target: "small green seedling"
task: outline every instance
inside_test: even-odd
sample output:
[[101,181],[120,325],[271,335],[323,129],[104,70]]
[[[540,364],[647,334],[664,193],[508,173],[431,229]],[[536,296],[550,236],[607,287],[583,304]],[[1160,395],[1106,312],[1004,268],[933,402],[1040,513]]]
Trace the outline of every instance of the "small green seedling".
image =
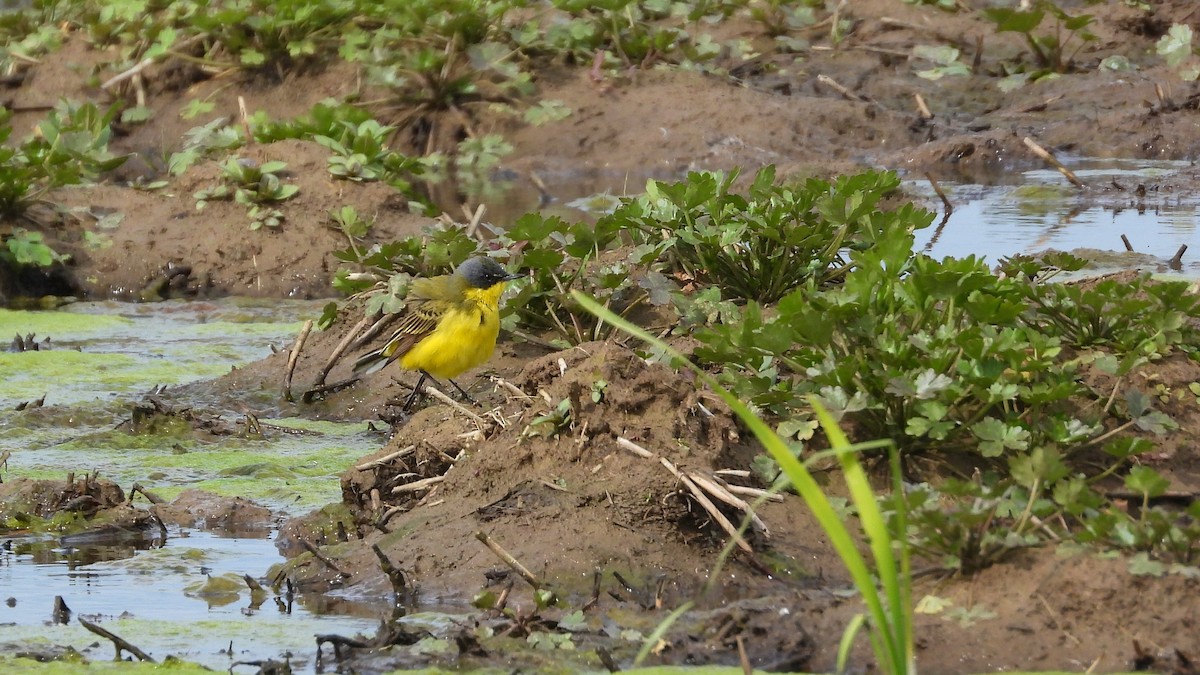
[[[1091,15],[1069,15],[1051,0],[1039,0],[1028,10],[999,7],[984,9],[984,15],[995,24],[997,32],[1016,32],[1023,35],[1040,71],[1032,75],[1030,79],[1036,80],[1048,74],[1069,72],[1075,68],[1074,58],[1083,47],[1098,38],[1086,29],[1094,20]],[[1047,16],[1052,18],[1054,25],[1051,32],[1038,32]],[[1074,40],[1075,44],[1073,50],[1069,47]]]

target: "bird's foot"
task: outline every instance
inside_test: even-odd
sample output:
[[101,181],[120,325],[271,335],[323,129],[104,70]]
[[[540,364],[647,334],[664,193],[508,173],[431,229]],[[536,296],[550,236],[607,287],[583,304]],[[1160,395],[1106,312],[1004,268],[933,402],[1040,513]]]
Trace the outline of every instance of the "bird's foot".
[[[402,408],[403,412],[409,412],[419,396],[425,392],[426,382],[431,382],[441,389],[445,389],[438,380],[431,375],[424,371],[421,371],[421,376],[412,392],[406,400]],[[464,401],[476,406],[480,406],[478,402],[470,396],[471,395],[453,380],[448,378],[449,383],[456,389]]]
[[465,390],[453,380],[448,378],[449,381],[459,393],[464,401],[479,407],[479,403],[469,395],[467,391]]

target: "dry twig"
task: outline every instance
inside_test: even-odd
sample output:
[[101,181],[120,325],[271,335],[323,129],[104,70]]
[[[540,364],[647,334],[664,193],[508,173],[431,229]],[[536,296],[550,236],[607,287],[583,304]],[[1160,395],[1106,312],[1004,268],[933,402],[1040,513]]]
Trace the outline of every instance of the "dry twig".
[[290,402],[294,400],[291,389],[294,372],[302,349],[310,333],[314,323],[310,318],[305,322],[292,350],[288,360],[285,377],[283,391],[283,395],[286,400]]
[[735,542],[741,549],[747,553],[753,554],[753,549],[739,533],[737,529],[696,484],[693,480],[683,473],[668,460],[658,456],[624,437],[617,437],[617,444],[622,447],[642,457],[649,459],[656,459],[682,483],[706,512]]
[[914,93],[914,99],[920,115],[923,120],[931,120],[934,116],[926,104],[926,103],[922,96],[918,93]]
[[373,316],[366,316],[353,326],[336,346],[326,362],[323,366],[313,387],[315,389],[324,384],[327,375],[340,358],[347,348],[364,329],[367,325],[375,320]]
[[846,98],[852,100],[864,103],[873,103],[870,100],[853,92],[830,77],[821,73],[817,78],[819,82],[828,86],[836,91]]
[[356,466],[355,469],[361,471],[369,470],[415,452],[415,445],[410,445],[402,449],[389,454]]
[[534,575],[510,554],[484,532],[480,531],[476,531],[474,536],[486,546],[498,557],[514,571],[524,579],[530,586],[536,590],[540,590],[543,585]]
[[1026,146],[1037,155],[1061,173],[1070,182],[1078,188],[1083,189],[1087,187],[1073,172],[1064,165],[1051,153],[1037,143],[1031,137],[1026,137],[1022,140]]
[[138,658],[139,660],[154,663],[154,659],[137,647],[133,645],[124,639],[97,625],[82,618],[77,618],[78,623],[90,632],[110,640],[116,649],[116,659],[120,661],[121,652],[125,651]]
[[350,578],[352,575],[339,567],[337,563],[319,551],[317,547],[307,540],[301,540],[301,545],[318,560],[330,569],[336,572],[344,578]]
[[945,214],[948,215],[953,212],[953,206],[948,197],[931,173],[927,172],[923,175],[931,185],[933,189],[942,202],[945,208]]
[[411,492],[420,491],[437,485],[445,480],[445,475],[435,476],[415,481],[397,486],[392,488],[392,494],[399,494],[405,492]]
[[468,417],[480,427],[486,427],[487,423],[482,417],[466,408],[458,402],[436,388],[426,387],[425,392],[432,397],[449,406]]

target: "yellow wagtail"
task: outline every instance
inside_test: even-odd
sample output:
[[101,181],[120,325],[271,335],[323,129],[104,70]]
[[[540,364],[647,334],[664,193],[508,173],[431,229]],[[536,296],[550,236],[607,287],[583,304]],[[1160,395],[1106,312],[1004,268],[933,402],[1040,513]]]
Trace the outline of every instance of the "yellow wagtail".
[[399,318],[400,325],[384,346],[359,358],[354,365],[354,372],[361,375],[377,372],[396,360],[404,370],[420,371],[421,377],[403,408],[409,410],[428,378],[445,377],[469,400],[468,394],[451,379],[486,362],[493,354],[500,324],[498,303],[507,282],[523,275],[509,273],[491,257],[473,257],[460,264],[452,274],[429,278],[418,278],[413,281]]

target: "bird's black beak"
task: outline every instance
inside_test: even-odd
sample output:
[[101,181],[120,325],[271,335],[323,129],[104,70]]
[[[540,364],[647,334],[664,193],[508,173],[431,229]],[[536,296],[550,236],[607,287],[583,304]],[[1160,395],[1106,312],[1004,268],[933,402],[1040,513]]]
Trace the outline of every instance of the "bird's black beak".
[[527,277],[527,272],[521,271],[516,272],[507,274],[504,278],[505,281],[510,281],[519,279]]

